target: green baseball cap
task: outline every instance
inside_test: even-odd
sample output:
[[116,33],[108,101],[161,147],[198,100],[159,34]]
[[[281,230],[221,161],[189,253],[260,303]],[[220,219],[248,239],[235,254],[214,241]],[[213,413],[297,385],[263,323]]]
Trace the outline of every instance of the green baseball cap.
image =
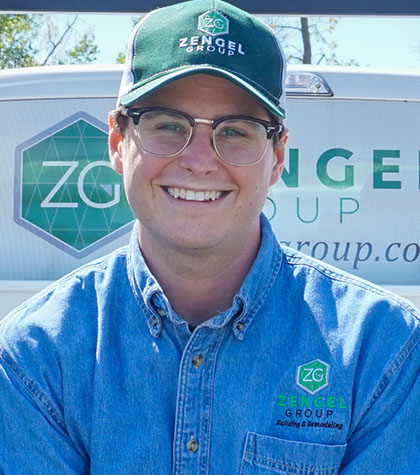
[[173,81],[192,74],[202,73],[219,76],[231,81],[252,95],[272,113],[281,118],[285,118],[285,93],[286,61],[280,44],[277,38],[269,27],[246,12],[230,4],[220,0],[192,0],[157,9],[144,16],[134,29],[128,47],[123,75],[117,105],[129,106],[161,87]]

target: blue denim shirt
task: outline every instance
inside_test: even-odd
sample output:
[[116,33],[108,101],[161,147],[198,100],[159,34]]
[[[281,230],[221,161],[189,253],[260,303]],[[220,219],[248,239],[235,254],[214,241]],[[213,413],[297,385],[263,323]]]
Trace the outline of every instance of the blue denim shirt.
[[232,307],[190,332],[187,323],[175,313],[141,256],[135,230],[129,246],[71,273],[9,315],[0,326],[0,472],[7,474],[215,474],[292,474],[307,475],[358,474],[420,474],[420,335],[419,316],[409,304],[372,285],[291,250],[280,247],[266,219],[262,218],[262,243],[255,264],[234,299]]

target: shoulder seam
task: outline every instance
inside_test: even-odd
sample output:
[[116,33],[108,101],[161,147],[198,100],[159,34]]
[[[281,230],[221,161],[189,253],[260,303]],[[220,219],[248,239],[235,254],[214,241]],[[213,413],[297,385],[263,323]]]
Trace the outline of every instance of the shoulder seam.
[[395,376],[418,346],[420,341],[420,326],[416,326],[414,331],[394,360],[390,363],[388,368],[386,368],[374,391],[370,401],[367,405],[365,410],[359,419],[363,418],[378,399],[394,376]]
[[[49,285],[16,307],[9,313],[6,316],[10,318],[29,306],[34,298],[46,297],[67,284],[67,283],[73,279],[79,280],[81,283],[85,276],[82,272],[85,269],[96,266],[97,269],[106,270],[108,262],[110,256],[114,256],[119,259],[121,258],[125,259],[127,257],[125,251],[126,245],[116,250],[112,253],[85,264],[77,268],[60,278],[54,281]],[[6,320],[4,317],[0,322],[0,328]]]
[[379,296],[387,298],[402,307],[408,312],[420,323],[420,316],[414,307],[403,299],[398,297],[398,296],[364,280],[356,277],[344,271],[341,275],[325,266],[321,263],[317,265],[304,257],[306,256],[294,256],[287,253],[283,246],[282,247],[285,264],[292,266],[300,266],[310,268],[326,277],[338,282],[351,284],[364,290],[374,293]]
[[13,360],[5,349],[0,348],[0,358],[5,366],[13,373],[21,384],[38,405],[41,405],[59,426],[63,431],[67,433],[65,424],[62,418],[49,399],[39,387],[29,378],[26,375]]

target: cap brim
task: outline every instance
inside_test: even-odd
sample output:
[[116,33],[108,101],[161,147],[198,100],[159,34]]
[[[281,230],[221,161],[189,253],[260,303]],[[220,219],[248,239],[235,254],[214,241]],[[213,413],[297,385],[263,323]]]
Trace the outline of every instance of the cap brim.
[[202,73],[213,75],[228,79],[249,93],[273,114],[281,119],[285,119],[285,111],[276,98],[273,100],[257,88],[252,86],[248,82],[232,73],[223,69],[208,65],[198,65],[194,66],[187,66],[176,70],[161,76],[140,86],[128,93],[122,95],[120,99],[120,105],[127,106],[131,106],[142,98],[150,94],[165,85],[183,77],[195,74]]

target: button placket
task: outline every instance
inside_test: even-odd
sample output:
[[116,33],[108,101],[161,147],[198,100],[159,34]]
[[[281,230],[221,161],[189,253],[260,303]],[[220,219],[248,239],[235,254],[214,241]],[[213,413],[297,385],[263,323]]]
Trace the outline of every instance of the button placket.
[[190,453],[194,453],[198,450],[199,446],[199,444],[197,440],[196,440],[194,436],[191,436],[186,445],[187,449]]
[[180,365],[179,391],[177,397],[177,407],[174,431],[173,475],[181,475],[185,473],[193,473],[199,475],[208,475],[210,438],[210,422],[212,418],[212,398],[214,371],[214,367],[216,363],[218,350],[223,340],[224,331],[211,331],[204,328],[190,336],[184,350]]
[[193,364],[196,369],[198,369],[202,366],[204,362],[204,358],[202,354],[199,352],[197,352],[192,359]]
[[166,315],[165,311],[161,308],[160,309],[158,306],[157,311],[160,317],[162,317],[162,318],[166,316]]

